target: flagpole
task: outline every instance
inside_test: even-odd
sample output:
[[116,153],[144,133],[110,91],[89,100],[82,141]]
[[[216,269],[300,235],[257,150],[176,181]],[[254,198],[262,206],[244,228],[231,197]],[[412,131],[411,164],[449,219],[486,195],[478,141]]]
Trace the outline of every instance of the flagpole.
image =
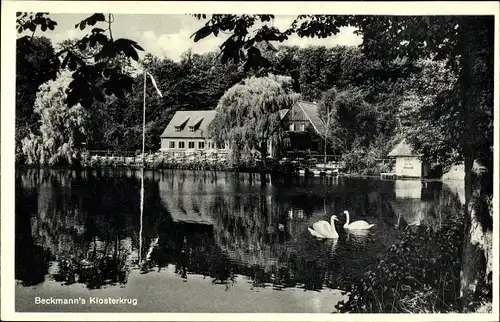
[[144,167],[144,163],[145,143],[145,120],[146,100],[146,85],[147,77],[146,79],[147,73],[145,68],[144,71],[144,77],[143,96],[143,127],[142,150],[142,154],[143,156],[142,161]]
[[140,266],[142,259],[142,239],[143,223],[144,201],[144,179],[145,145],[145,120],[146,98],[146,71],[144,68],[144,75],[143,98],[143,120],[142,155],[141,178],[141,184],[140,207],[140,220],[139,243],[139,251],[138,253],[139,257],[138,262]]

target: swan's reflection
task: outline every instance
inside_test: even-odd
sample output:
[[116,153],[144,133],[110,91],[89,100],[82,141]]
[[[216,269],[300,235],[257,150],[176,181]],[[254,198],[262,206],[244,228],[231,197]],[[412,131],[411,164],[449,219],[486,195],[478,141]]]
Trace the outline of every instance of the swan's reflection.
[[327,240],[327,242],[329,245],[331,253],[334,254],[336,253],[336,251],[338,243],[338,239],[329,239],[331,240]]

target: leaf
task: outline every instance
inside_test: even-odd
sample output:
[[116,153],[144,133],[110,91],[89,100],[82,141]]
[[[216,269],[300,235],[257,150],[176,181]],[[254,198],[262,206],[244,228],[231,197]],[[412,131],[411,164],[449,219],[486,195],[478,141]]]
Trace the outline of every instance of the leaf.
[[98,88],[94,86],[91,86],[92,93],[94,98],[101,102],[105,102],[106,100],[106,99],[103,94],[102,91]]
[[31,31],[34,32],[36,29],[36,25],[30,22],[28,22],[27,24],[26,22],[25,28],[27,28]]
[[120,87],[126,90],[127,91],[131,92],[133,88],[134,82],[133,78],[127,75],[121,75],[120,79],[119,80]]
[[131,43],[133,47],[141,51],[145,51],[144,50],[137,42],[133,41]]
[[84,51],[87,47],[88,38],[83,38],[78,42],[77,47],[82,51]]
[[200,29],[191,36],[192,38],[194,35],[194,42],[198,42],[199,40],[203,39],[208,36],[212,33],[212,26],[205,25],[205,26]]
[[91,32],[95,34],[98,33],[103,33],[104,31],[104,29],[100,28],[93,28]]
[[75,71],[77,69],[77,65],[74,55],[72,55],[68,61],[68,67],[71,71]]
[[255,38],[251,38],[253,39],[248,39],[250,40],[246,41],[243,47],[245,49],[247,49],[253,46],[255,42]]
[[66,68],[69,58],[71,54],[71,53],[68,52],[63,60],[62,65],[61,63],[61,67],[62,69]]
[[75,25],[75,28],[80,28],[80,30],[84,30],[87,25],[92,26],[96,24],[97,22],[102,21],[100,22],[105,21],[105,17],[104,14],[100,13],[96,13],[83,20]]
[[130,57],[135,60],[138,61],[139,57],[137,51],[135,50],[133,44],[136,43],[128,39],[124,39],[122,38],[117,40],[113,43],[118,52],[122,52],[128,57]]

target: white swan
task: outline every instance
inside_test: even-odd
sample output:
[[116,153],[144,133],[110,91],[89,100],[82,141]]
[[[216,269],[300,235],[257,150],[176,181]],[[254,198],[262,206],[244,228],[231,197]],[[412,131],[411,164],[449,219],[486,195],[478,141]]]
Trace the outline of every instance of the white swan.
[[339,237],[334,225],[334,221],[338,220],[336,216],[332,214],[331,218],[331,222],[329,224],[327,221],[321,220],[313,224],[313,229],[312,229],[308,227],[309,232],[314,236],[318,238],[327,239],[338,239]]
[[343,213],[346,215],[347,219],[347,220],[343,227],[346,229],[355,230],[364,230],[369,229],[375,225],[376,224],[370,224],[367,222],[363,220],[360,220],[349,223],[350,219],[349,212],[346,210],[345,209]]

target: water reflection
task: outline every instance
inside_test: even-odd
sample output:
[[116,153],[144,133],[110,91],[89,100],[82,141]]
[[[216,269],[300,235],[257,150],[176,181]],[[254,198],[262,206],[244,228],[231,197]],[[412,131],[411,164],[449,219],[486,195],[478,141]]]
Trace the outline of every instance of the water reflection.
[[430,227],[434,230],[438,230],[442,223],[442,219],[436,217],[436,210],[435,206],[440,204],[435,200],[439,200],[442,189],[442,183],[437,181],[403,180],[395,180],[395,198],[388,201],[397,217],[396,228],[401,224],[401,217],[406,224],[412,226],[425,226]]
[[[277,290],[293,287],[314,290],[338,287],[363,273],[366,267],[385,255],[386,248],[397,240],[402,229],[417,222],[421,225],[438,226],[441,219],[435,217],[444,189],[439,183],[423,184],[419,181],[392,182],[371,179],[273,178],[269,184],[261,185],[259,175],[184,171],[144,171],[144,209],[141,219],[141,173],[129,170],[55,171],[32,169],[23,169],[16,172],[16,279],[27,286],[43,283],[48,278],[66,285],[80,283],[91,289],[126,284],[131,270],[137,269],[143,274],[164,270],[172,264],[178,277],[187,282],[191,273],[211,277],[213,284],[223,284],[228,289],[234,284],[238,275],[246,277],[250,288],[268,287]],[[328,220],[332,214],[339,214],[347,208],[356,220],[365,220],[376,224],[372,230],[346,233],[342,228],[346,216],[340,216],[336,226],[340,236],[338,240],[316,240],[309,235],[307,227],[317,220]]]

